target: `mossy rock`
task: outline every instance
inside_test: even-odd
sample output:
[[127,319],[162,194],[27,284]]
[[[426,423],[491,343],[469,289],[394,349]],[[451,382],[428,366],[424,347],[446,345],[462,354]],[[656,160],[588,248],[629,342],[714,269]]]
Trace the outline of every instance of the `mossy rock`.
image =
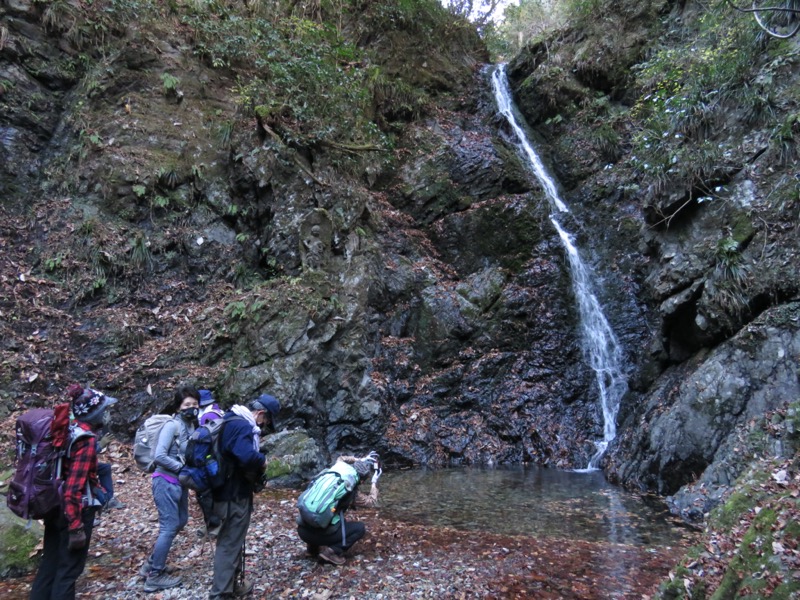
[[737,491],[731,495],[724,505],[720,506],[713,512],[712,517],[713,522],[723,530],[728,529],[738,522],[742,515],[753,508],[758,502],[758,498],[753,498],[752,494],[746,491]]
[[784,423],[784,427],[787,433],[787,436],[795,450],[800,449],[800,402],[791,403],[787,408],[786,417]]
[[32,521],[29,528],[26,522],[10,512],[4,500],[0,509],[0,578],[20,575],[29,572],[35,568],[38,561],[35,550],[43,536],[43,527],[36,521]]
[[268,479],[271,480],[288,475],[292,472],[292,466],[285,460],[281,458],[274,458],[268,462],[266,468],[266,474]]
[[267,465],[266,469],[267,477],[273,485],[296,486],[309,479],[324,466],[324,460],[315,441],[302,429],[290,431],[284,431],[268,436],[262,440],[261,449],[267,456]]

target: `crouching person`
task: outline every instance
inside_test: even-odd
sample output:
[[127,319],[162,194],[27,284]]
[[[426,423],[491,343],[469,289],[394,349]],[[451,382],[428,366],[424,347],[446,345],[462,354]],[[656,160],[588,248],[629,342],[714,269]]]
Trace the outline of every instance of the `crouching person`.
[[273,428],[273,420],[280,410],[280,405],[274,397],[265,394],[245,406],[235,405],[225,415],[220,437],[220,454],[226,474],[226,484],[213,490],[213,511],[221,521],[215,551],[213,580],[209,598],[214,599],[246,596],[252,591],[253,583],[239,576],[242,568],[245,538],[250,523],[253,506],[253,494],[263,485],[266,456],[259,451],[260,435]]
[[[309,554],[336,565],[345,564],[344,553],[366,534],[366,529],[364,523],[346,521],[345,514],[350,507],[375,507],[378,502],[378,493],[377,482],[382,472],[377,454],[372,452],[365,457],[340,456],[334,465],[317,476],[298,500],[298,507],[300,514],[297,519],[299,537],[306,543]],[[368,477],[373,470],[370,493],[365,495],[358,486]]]

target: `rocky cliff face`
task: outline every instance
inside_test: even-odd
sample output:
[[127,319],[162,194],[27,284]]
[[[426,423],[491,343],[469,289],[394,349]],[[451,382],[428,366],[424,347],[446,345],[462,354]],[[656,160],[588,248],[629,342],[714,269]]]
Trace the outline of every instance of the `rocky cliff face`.
[[[168,406],[171,386],[184,379],[212,388],[225,405],[268,391],[282,400],[281,427],[295,432],[270,441],[274,476],[307,475],[337,451],[374,448],[399,465],[534,461],[564,467],[586,464],[602,426],[589,390],[591,378],[580,357],[570,285],[556,235],[547,224],[545,202],[505,139],[488,92],[485,51],[475,34],[432,4],[420,2],[411,20],[400,5],[363,4],[341,19],[335,33],[309,5],[263,16],[210,4],[199,16],[188,6],[20,2],[3,4],[4,32],[0,53],[3,222],[3,362],[2,388],[5,410],[52,402],[71,379],[86,381],[123,399],[113,425],[121,435],[130,434],[143,416]],[[246,37],[256,29],[229,30],[247,18],[275,37],[262,47],[264,35],[239,48],[233,33]],[[318,65],[330,90],[312,86],[320,75],[290,71],[312,49],[308,65]],[[297,89],[278,104],[268,94],[284,93],[259,68]]]
[[[296,481],[338,451],[374,448],[399,465],[529,461],[561,467],[585,466],[603,432],[590,372],[582,359],[569,276],[543,197],[509,143],[488,92],[485,51],[476,36],[433,4],[355,3],[351,12],[331,16],[312,2],[251,8],[118,2],[83,4],[4,2],[0,40],[0,183],[2,187],[2,410],[52,402],[71,379],[85,380],[122,398],[114,428],[129,435],[143,416],[168,405],[171,386],[184,379],[212,388],[226,405],[268,390],[283,400],[282,435],[270,441],[273,475]],[[720,37],[695,5],[655,2],[622,5],[551,40],[529,46],[508,67],[520,107],[539,134],[574,215],[578,243],[601,280],[601,299],[627,356],[631,387],[618,416],[619,436],[604,467],[612,478],[669,495],[689,517],[705,511],[744,467],[739,440],[749,426],[796,395],[797,202],[794,97],[796,74],[790,46],[776,47],[732,27],[725,55],[692,53],[682,36],[700,43]],[[705,101],[706,112],[692,112],[657,82],[666,56],[683,67],[669,72],[671,87]],[[769,76],[782,76],[769,98],[738,93]],[[688,77],[690,61],[699,60],[705,80]],[[666,55],[651,46],[656,38],[672,45]]]
[[553,167],[567,188],[567,197],[585,228],[585,245],[596,250],[599,271],[605,273],[606,302],[613,325],[623,338],[633,370],[630,389],[619,414],[620,434],[606,462],[607,474],[627,484],[674,495],[675,507],[690,518],[702,518],[747,467],[747,452],[793,456],[794,446],[754,433],[798,396],[796,333],[798,202],[794,172],[797,167],[793,129],[797,80],[796,43],[766,38],[746,16],[713,12],[695,3],[652,2],[609,6],[597,20],[581,22],[555,39],[529,45],[508,67],[523,113],[545,138]]

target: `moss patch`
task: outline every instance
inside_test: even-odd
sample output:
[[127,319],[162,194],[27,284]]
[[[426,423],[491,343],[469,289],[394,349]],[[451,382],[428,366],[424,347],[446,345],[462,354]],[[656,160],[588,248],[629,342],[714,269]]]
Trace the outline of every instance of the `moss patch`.
[[274,479],[281,476],[287,475],[292,472],[292,466],[286,461],[280,458],[277,458],[272,460],[267,464],[266,473],[268,479]]
[[800,583],[794,575],[796,571],[794,551],[800,531],[797,518],[800,503],[796,497],[797,491],[787,479],[792,462],[763,461],[739,479],[735,490],[726,503],[711,513],[704,544],[690,551],[673,573],[674,577],[662,585],[656,597],[664,599],[718,600],[776,598],[792,598],[800,588]]
[[37,522],[32,522],[29,529],[26,522],[12,514],[6,507],[4,500],[0,509],[0,577],[16,576],[30,571],[35,567],[37,560],[34,550],[42,538],[43,533],[41,525]]

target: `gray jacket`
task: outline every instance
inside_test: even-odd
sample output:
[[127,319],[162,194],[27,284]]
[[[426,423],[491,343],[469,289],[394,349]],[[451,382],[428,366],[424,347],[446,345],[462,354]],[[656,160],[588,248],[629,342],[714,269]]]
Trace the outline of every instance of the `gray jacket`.
[[169,475],[176,478],[185,462],[184,456],[188,439],[195,430],[194,424],[189,424],[179,416],[175,417],[164,424],[159,434],[154,457],[154,461],[156,465],[155,472]]

